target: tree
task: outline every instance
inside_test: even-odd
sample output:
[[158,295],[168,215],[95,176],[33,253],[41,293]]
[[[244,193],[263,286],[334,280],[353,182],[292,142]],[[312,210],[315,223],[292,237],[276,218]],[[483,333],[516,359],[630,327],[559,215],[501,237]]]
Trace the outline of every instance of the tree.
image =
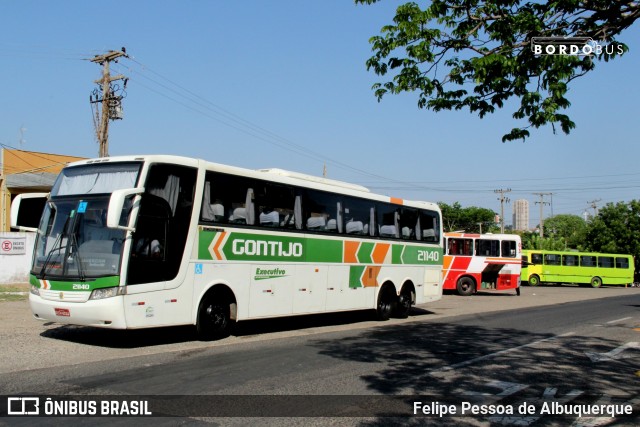
[[532,250],[530,249],[545,250],[565,250],[567,247],[566,242],[564,239],[556,237],[548,237],[540,238],[539,233],[535,232],[527,231],[517,233],[521,236],[522,248]]
[[605,207],[601,208],[597,216],[588,224],[586,238],[587,249],[597,252],[619,253],[630,254],[634,255],[636,272],[640,271],[640,220],[640,200],[633,200],[628,203],[620,202],[616,204],[608,203]]
[[455,202],[452,206],[442,202],[438,202],[442,213],[444,231],[448,232],[453,231],[480,232],[480,224],[483,232],[496,232],[497,228],[494,222],[495,214],[492,210],[484,208],[474,207],[462,208],[459,202]]
[[564,246],[559,250],[574,249],[579,250],[585,246],[587,224],[581,217],[577,215],[562,214],[548,218],[544,220],[544,236],[561,240]]
[[[365,64],[379,76],[389,75],[390,80],[374,84],[373,88],[379,101],[387,94],[418,92],[418,107],[435,111],[467,109],[481,118],[503,107],[511,98],[520,99],[520,106],[511,114],[515,120],[527,120],[528,125],[516,127],[502,137],[502,142],[520,139],[525,140],[530,134],[528,129],[550,124],[555,134],[557,124],[566,135],[576,124],[562,111],[571,105],[565,96],[570,82],[595,68],[595,59],[607,61],[626,52],[629,48],[616,38],[640,16],[640,2],[612,0],[527,2],[519,0],[509,0],[497,2],[474,0],[434,0],[424,9],[412,2],[398,6],[393,24],[382,27],[381,34],[370,39],[374,55]],[[531,48],[531,38],[542,36],[587,36],[605,45],[600,54],[591,56],[551,55],[535,55]],[[356,4],[371,4],[380,0],[355,0]]]

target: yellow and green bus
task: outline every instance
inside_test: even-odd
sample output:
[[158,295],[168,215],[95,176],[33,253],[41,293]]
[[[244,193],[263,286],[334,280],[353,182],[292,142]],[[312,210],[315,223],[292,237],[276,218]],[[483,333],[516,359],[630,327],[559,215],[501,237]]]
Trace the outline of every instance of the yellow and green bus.
[[542,283],[575,284],[597,288],[603,285],[631,285],[634,281],[634,260],[632,255],[586,252],[564,251],[522,250],[522,257],[521,281],[531,286],[536,286]]

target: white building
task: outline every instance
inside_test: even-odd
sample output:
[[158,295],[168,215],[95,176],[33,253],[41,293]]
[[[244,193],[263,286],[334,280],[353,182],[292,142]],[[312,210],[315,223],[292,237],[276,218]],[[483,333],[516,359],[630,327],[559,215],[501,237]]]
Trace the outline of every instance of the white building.
[[519,199],[514,202],[513,207],[513,226],[514,230],[529,230],[529,204],[528,200],[524,199]]

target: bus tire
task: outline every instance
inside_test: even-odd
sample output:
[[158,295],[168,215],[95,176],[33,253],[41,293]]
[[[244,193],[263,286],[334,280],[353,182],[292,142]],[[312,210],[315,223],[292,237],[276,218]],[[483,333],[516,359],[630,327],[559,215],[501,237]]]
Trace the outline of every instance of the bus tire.
[[528,282],[529,286],[537,286],[540,284],[540,280],[539,276],[534,274],[530,276]]
[[206,295],[202,300],[199,306],[196,326],[198,337],[202,340],[206,341],[224,338],[230,335],[235,322],[231,317],[231,306],[233,302],[230,298],[222,293],[218,293],[214,292]]
[[392,286],[383,286],[379,293],[378,298],[376,309],[376,313],[377,319],[381,321],[385,321],[390,318],[393,311],[396,300],[396,296],[394,291],[392,290]]
[[602,284],[602,280],[601,278],[596,276],[597,277],[593,277],[590,282],[592,288],[599,288]]
[[475,284],[474,280],[468,277],[463,277],[458,280],[456,288],[459,295],[464,296],[469,296],[475,292]]
[[395,317],[400,318],[407,318],[411,309],[412,304],[414,300],[414,292],[410,288],[405,286],[402,290],[398,299],[396,306]]

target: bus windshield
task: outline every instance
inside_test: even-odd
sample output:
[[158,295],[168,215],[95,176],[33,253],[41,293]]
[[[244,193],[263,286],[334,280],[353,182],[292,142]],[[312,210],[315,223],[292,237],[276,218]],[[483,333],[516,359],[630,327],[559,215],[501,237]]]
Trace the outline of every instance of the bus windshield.
[[115,165],[105,164],[73,167],[63,170],[53,187],[50,200],[46,203],[40,223],[31,273],[40,279],[50,278],[59,280],[63,279],[84,280],[100,277],[118,275],[119,271],[125,234],[123,230],[106,228],[106,218],[111,192],[117,189],[134,187],[140,167],[139,163]]

